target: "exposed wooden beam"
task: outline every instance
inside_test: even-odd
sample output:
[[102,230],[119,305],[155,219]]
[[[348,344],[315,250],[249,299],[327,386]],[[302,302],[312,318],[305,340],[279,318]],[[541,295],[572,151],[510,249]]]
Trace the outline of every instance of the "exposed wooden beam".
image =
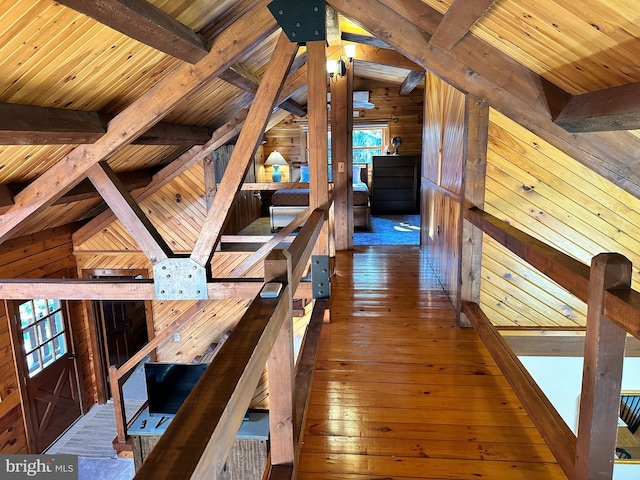
[[[94,143],[106,133],[108,123],[114,116],[99,112],[81,111],[17,104],[0,103],[0,144],[7,145],[79,144]],[[199,145],[205,143],[209,137],[209,133],[205,127],[159,122],[131,143],[140,144],[167,145]]]
[[137,244],[153,264],[173,256],[173,252],[157,230],[130,194],[124,185],[106,162],[102,161],[88,170],[88,177],[105,201],[123,224]]
[[353,206],[353,154],[353,91],[354,75],[353,68],[349,68],[344,76],[336,78],[334,82],[330,82],[331,107],[330,121],[332,134],[331,143],[332,169],[332,177],[334,185],[334,216],[335,248],[339,251],[353,250],[354,217]]
[[339,17],[337,11],[328,5],[325,5],[325,10],[326,41],[329,46],[335,46],[341,44],[341,37],[339,21]]
[[292,99],[288,99],[281,103],[278,108],[285,110],[294,115],[299,117],[303,117],[307,115],[307,110],[306,106],[301,105]]
[[[501,335],[508,343],[515,353],[519,356],[573,357],[580,357],[584,356],[585,340],[585,331],[574,331],[550,330],[539,328],[534,331],[521,331],[521,326],[511,330],[504,330],[498,326]],[[640,357],[640,341],[629,334],[626,338],[625,357]]]
[[247,92],[254,94],[256,93],[260,80],[259,78],[247,69],[238,64],[221,73],[219,78]]
[[480,338],[520,400],[545,441],[558,461],[568,478],[583,478],[573,476],[574,465],[576,452],[576,437],[544,393],[526,369],[477,304],[464,302],[462,306],[466,315],[470,320],[477,334]]
[[[507,55],[473,35],[466,35],[453,50],[447,52],[427,44],[431,34],[442,19],[442,14],[423,2],[408,0],[363,1],[328,0],[329,4],[390,44],[399,51],[426,69],[435,73],[463,92],[469,92],[531,131],[555,147],[636,196],[640,196],[640,185],[632,180],[638,177],[634,169],[638,138],[627,132],[601,132],[584,135],[571,134],[550,121],[570,98],[568,94],[515,61]],[[393,37],[388,34],[389,25],[394,25]]]
[[101,137],[106,133],[106,124],[97,112],[77,111],[55,108],[51,108],[27,105],[0,103],[0,144],[7,145],[63,144],[92,143]]
[[[464,210],[464,217],[491,237],[584,302],[588,302],[588,289],[590,270],[588,266],[521,231],[488,213],[475,208]],[[640,340],[640,292],[631,289],[605,291],[604,302],[604,314],[627,332]]]
[[281,33],[264,76],[261,81],[250,109],[245,123],[232,154],[212,206],[205,219],[202,230],[190,258],[202,266],[207,265],[219,240],[226,216],[242,184],[248,167],[261,140],[269,118],[277,100],[299,45],[289,41],[285,34]]
[[[123,281],[103,280],[69,279],[0,279],[0,298],[7,299],[24,299],[26,295],[30,298],[56,298],[70,300],[156,300],[155,287],[152,280],[127,280]],[[263,278],[245,278],[240,281],[233,279],[217,278],[207,284],[208,300],[245,299],[254,298],[259,292],[263,285]],[[301,282],[295,290],[294,298],[312,298],[312,288],[310,282]]]
[[359,60],[384,65],[418,71],[424,71],[424,68],[414,62],[390,47],[383,48],[364,44],[356,44],[356,50],[354,60]]
[[604,316],[604,295],[607,290],[630,289],[632,277],[632,263],[623,255],[612,253],[602,253],[592,259],[590,271],[589,290],[584,359],[578,423],[578,434],[575,461],[575,478],[594,479],[612,479],[614,465],[612,454],[616,448],[617,428],[620,410],[620,400],[626,331]]
[[196,63],[207,55],[209,49],[206,41],[200,36],[151,3],[145,0],[58,0],[59,3],[88,16],[124,34],[158,50],[190,63]]
[[412,70],[407,76],[403,82],[400,89],[400,95],[405,96],[410,94],[420,83],[424,81],[426,73],[424,70]]
[[107,133],[93,144],[79,146],[33,182],[16,197],[16,205],[0,217],[0,241],[4,241],[22,226],[23,221],[43,208],[51,204],[83,179],[88,169],[101,160],[106,160],[118,152],[158,122],[186,97],[196,92],[209,80],[217,76],[240,58],[240,56],[258,42],[266,38],[277,29],[276,21],[265,6],[268,0],[259,0],[253,9],[215,39],[210,54],[194,65],[182,65],[166,76],[111,121]]
[[555,119],[554,123],[569,132],[587,132],[640,129],[640,82],[623,85],[573,96]]
[[[57,200],[54,204],[64,204],[97,198],[101,198],[99,194],[89,180],[84,180],[62,197]],[[146,187],[151,181],[151,174],[149,170],[140,170],[137,171],[121,173],[120,176],[125,187],[129,192]],[[18,192],[25,188],[28,184],[6,184],[0,186],[0,214],[6,212],[14,203],[13,196]]]
[[[318,208],[326,210],[329,204],[328,177],[328,114],[326,106],[327,98],[326,46],[324,41],[307,42],[307,85],[309,116],[308,143],[310,172],[309,193],[309,204],[312,209]],[[328,222],[325,222],[321,236],[314,250],[314,255],[329,255],[329,239]]]
[[[470,95],[465,95],[464,137],[462,175],[464,179],[462,195],[464,199],[463,205],[473,206],[484,209],[486,174],[486,164],[489,134],[489,108],[486,103]],[[460,300],[480,304],[480,292],[483,236],[482,231],[473,225],[467,219],[462,218],[462,239],[461,243],[459,295],[457,296]],[[459,326],[470,326],[469,321],[461,309],[457,309]]]
[[[153,176],[151,181],[144,190],[133,196],[139,203],[148,198],[169,182],[190,168],[218,148],[239,134],[246,117],[246,111],[243,111],[232,121],[215,131],[209,142],[203,146],[197,146],[190,149]],[[112,211],[108,210],[101,213],[75,232],[73,236],[73,244],[80,245],[107,226],[114,220],[115,216]]]
[[[162,187],[204,158],[218,148],[237,136],[240,132],[247,116],[247,111],[243,110],[233,119],[216,130],[209,141],[205,145],[191,148],[157,173],[144,191],[133,196],[139,203],[152,195]],[[104,228],[115,219],[112,211],[108,210],[101,213],[73,234],[74,244],[81,244]],[[302,67],[289,77],[278,98],[278,104],[288,98],[306,83],[306,65]],[[294,188],[300,184],[287,185],[287,188]],[[254,190],[259,188],[251,188]]]
[[[237,65],[219,75],[221,79],[253,95],[257,92],[260,81],[257,77],[247,70]],[[279,102],[278,107],[300,117],[305,116],[307,112],[305,107],[290,99]]]
[[153,145],[182,145],[186,146],[201,145],[207,142],[211,136],[208,128],[195,125],[189,125],[164,122],[158,122],[132,142],[132,144]]
[[358,34],[343,32],[342,37],[343,42],[350,43],[355,43],[367,45],[380,48],[391,49],[392,47],[387,43],[374,36]]
[[466,34],[469,30],[485,13],[497,0],[455,0],[448,9],[432,35],[430,44],[447,51],[453,48]]

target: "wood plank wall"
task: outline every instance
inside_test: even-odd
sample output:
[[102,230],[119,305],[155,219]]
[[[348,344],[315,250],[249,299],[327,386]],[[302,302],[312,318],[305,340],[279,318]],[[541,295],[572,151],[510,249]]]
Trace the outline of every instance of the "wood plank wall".
[[[74,278],[76,274],[76,263],[72,251],[72,236],[73,226],[66,226],[43,231],[39,233],[9,240],[0,247],[0,277],[10,278],[15,277],[38,278]],[[0,305],[0,346],[2,353],[0,357],[0,452],[4,454],[17,453],[27,453],[27,443],[20,394],[18,388],[18,379],[10,340],[9,323],[4,301]],[[72,327],[76,352],[83,379],[84,392],[82,394],[85,411],[93,403],[95,395],[89,358],[91,354],[90,345],[86,342],[88,326],[81,312],[81,305],[77,302],[72,302],[70,306]]]
[[[186,253],[192,250],[206,215],[206,203],[204,197],[204,163],[200,162],[140,204],[142,208],[174,251],[178,253]],[[159,361],[191,362],[204,353],[227,332],[233,329],[249,303],[245,300],[211,301],[178,330],[182,339],[176,343],[171,336],[160,345],[157,352]],[[142,253],[122,224],[117,220],[83,243],[73,246],[79,274],[84,270],[101,269],[144,269],[153,277],[152,265]],[[260,212],[259,204],[251,192],[245,192],[243,199],[231,213],[230,220],[225,227],[225,233],[234,233],[258,216]],[[196,302],[169,301],[165,302],[153,301],[151,305],[155,332],[159,332]],[[218,277],[224,277],[244,261],[252,252],[234,252],[220,251],[215,254],[212,261],[212,273]],[[220,180],[232,151],[232,146],[219,148],[214,155],[215,168]],[[263,277],[262,265],[258,264],[245,275],[249,277]],[[255,401],[256,405],[265,405],[266,393],[259,393]],[[253,169],[249,169],[249,181],[253,181]],[[88,322],[86,311],[83,315]],[[263,385],[261,391],[267,391]]]
[[449,295],[454,306],[459,306],[460,247],[461,221],[462,170],[464,131],[464,113],[465,97],[462,93],[427,71],[425,99],[424,132],[421,200],[422,204],[422,245],[434,254],[430,257],[437,276]]
[[[411,95],[401,96],[399,92],[399,87],[388,87],[369,82],[364,79],[357,79],[356,90],[370,90],[370,102],[376,106],[372,109],[357,109],[358,116],[354,118],[354,126],[361,124],[383,124],[389,126],[389,140],[398,135],[404,140],[400,150],[402,154],[419,154],[422,150],[422,138],[423,108],[424,98],[422,89],[416,89]],[[257,159],[256,168],[258,181],[270,181],[271,167],[264,168],[264,162],[271,151],[277,150],[292,164],[306,164],[307,160],[305,134],[302,127],[306,121],[294,120],[294,116],[289,116],[265,133],[266,142],[263,146],[263,159]],[[282,181],[289,181],[289,168],[280,168],[283,175]],[[299,181],[299,175],[294,168],[293,181]]]
[[[498,112],[491,110],[490,119],[485,209],[499,218],[589,265],[593,256],[601,252],[620,252],[633,262],[633,289],[640,287],[640,200],[591,171]],[[496,325],[551,326],[581,326],[585,324],[586,306],[485,236],[483,244],[483,259],[481,293],[482,308]]]

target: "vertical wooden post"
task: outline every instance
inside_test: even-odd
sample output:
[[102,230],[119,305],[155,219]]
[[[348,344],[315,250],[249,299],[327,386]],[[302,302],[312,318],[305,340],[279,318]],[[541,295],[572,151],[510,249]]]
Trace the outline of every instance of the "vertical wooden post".
[[[462,210],[475,206],[483,208],[484,204],[489,117],[489,107],[485,102],[470,95],[466,95],[465,102],[465,148],[463,164],[463,201]],[[482,245],[482,232],[468,221],[461,216],[462,226],[461,230],[460,281],[460,293],[457,297],[463,302],[480,303],[480,292]],[[470,322],[460,308],[456,308],[458,315],[457,321],[459,326],[471,326]]]
[[620,254],[605,253],[598,255],[592,259],[589,284],[588,305],[583,375],[577,439],[576,462],[574,480],[608,480],[612,478],[617,431],[617,421],[619,413],[622,372],[626,332],[603,315],[604,290],[629,289],[631,284],[631,262]]
[[352,167],[353,163],[352,155],[353,105],[352,95],[353,91],[353,68],[349,68],[346,75],[330,82],[331,98],[331,130],[332,174],[334,186],[334,196],[336,244],[336,250],[340,251],[353,249],[354,218],[353,207]]
[[286,287],[284,294],[288,295],[289,301],[288,315],[284,320],[275,342],[267,363],[269,386],[270,457],[272,465],[294,465],[295,459],[293,394],[295,378],[294,365],[292,304],[292,293],[290,287],[291,272],[292,268],[290,256],[284,250],[273,250],[265,261],[265,282],[274,281],[285,283]]
[[122,388],[118,374],[117,368],[114,364],[109,367],[109,379],[112,398],[113,400],[118,443],[122,444],[126,443],[127,432],[125,407]]
[[[318,208],[326,209],[329,197],[328,192],[328,140],[327,92],[326,47],[325,41],[317,41],[315,42],[307,42],[307,77],[309,132],[310,194],[310,206],[311,210]],[[327,255],[329,247],[329,234],[327,222],[325,222],[313,253],[317,255]]]

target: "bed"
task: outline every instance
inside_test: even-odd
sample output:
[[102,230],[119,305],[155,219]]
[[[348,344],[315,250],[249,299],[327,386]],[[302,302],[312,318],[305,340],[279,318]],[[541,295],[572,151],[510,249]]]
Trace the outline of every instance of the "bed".
[[[300,188],[298,189],[287,189],[274,191],[269,209],[271,230],[274,231],[289,224],[295,217],[308,208],[309,202],[309,188]],[[354,176],[353,190],[354,218],[354,226],[368,230],[370,229],[370,201],[369,203],[370,192],[368,186],[368,165],[356,165],[353,170]],[[300,181],[308,181],[308,172],[301,168],[301,177]]]

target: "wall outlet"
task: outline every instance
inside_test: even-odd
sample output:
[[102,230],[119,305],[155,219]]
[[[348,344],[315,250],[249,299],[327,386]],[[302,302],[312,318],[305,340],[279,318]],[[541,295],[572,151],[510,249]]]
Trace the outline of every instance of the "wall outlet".
[[181,336],[179,332],[175,332],[174,334],[173,332],[173,338],[174,342],[177,342],[181,340]]

